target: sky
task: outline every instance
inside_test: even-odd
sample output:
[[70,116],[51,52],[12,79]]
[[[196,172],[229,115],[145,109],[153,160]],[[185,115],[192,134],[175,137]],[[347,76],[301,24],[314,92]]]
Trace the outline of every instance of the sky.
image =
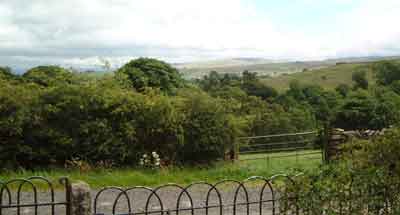
[[0,65],[23,68],[49,64],[71,67],[91,67],[100,65],[104,59],[117,67],[135,57],[154,57],[173,63],[177,63],[229,58],[248,57],[263,58],[275,60],[320,60],[330,58],[400,55],[400,0],[394,0],[84,0],[0,0]]

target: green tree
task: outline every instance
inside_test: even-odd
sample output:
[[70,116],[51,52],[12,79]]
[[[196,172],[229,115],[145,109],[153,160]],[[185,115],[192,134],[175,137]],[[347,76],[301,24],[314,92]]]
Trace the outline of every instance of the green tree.
[[36,119],[31,117],[31,111],[38,98],[39,92],[36,86],[28,85],[24,85],[20,83],[12,83],[0,79],[0,160],[2,161],[0,164],[0,168],[7,167],[14,169],[23,165],[26,160],[29,160],[31,154],[31,150],[34,145],[27,144],[25,132],[29,126],[29,124],[34,124]]
[[205,94],[200,92],[198,94],[197,92],[185,94],[185,106],[184,111],[186,116],[183,126],[185,135],[184,138],[184,145],[179,156],[182,162],[187,163],[208,163],[223,158],[225,152],[232,148],[236,140],[240,133],[240,126],[235,123],[235,119],[232,115],[227,113],[227,110],[218,99],[214,99]]
[[241,87],[248,95],[255,96],[259,97],[263,99],[273,98],[279,95],[278,94],[278,93],[274,88],[267,86],[260,81],[257,76],[257,73],[251,73],[247,70],[242,73],[242,82]]
[[337,92],[344,97],[346,97],[349,93],[351,90],[350,86],[349,86],[346,84],[342,84],[344,83],[340,84],[335,88],[336,93]]
[[27,81],[35,83],[45,87],[56,86],[64,84],[70,84],[74,82],[74,74],[65,69],[58,66],[39,66],[29,70],[25,73],[22,75],[23,79],[27,80]]
[[400,96],[393,92],[382,88],[378,88],[373,91],[358,90],[350,94],[345,100],[342,106],[339,110],[336,117],[334,126],[350,130],[355,129],[382,129],[398,123],[400,113],[398,109],[400,105]]
[[400,80],[395,80],[397,81],[393,81],[390,85],[390,89],[391,89],[395,92],[400,95]]
[[9,80],[18,78],[17,77],[14,73],[13,75],[11,68],[7,67],[0,67],[0,79]]
[[222,87],[222,78],[220,74],[215,71],[211,71],[208,75],[205,75],[202,79],[198,80],[197,81],[197,82],[202,89],[208,92],[213,91]]
[[363,89],[367,89],[369,84],[366,75],[366,71],[362,70],[363,71],[357,71],[352,73],[352,79],[354,83],[354,88],[356,89],[360,88]]
[[260,82],[256,81],[257,82],[244,82],[242,86],[242,88],[248,95],[255,96],[259,97],[263,99],[273,98],[277,96],[278,96],[278,92],[273,88],[265,85]]
[[372,66],[376,74],[377,82],[378,84],[383,85],[389,85],[395,81],[400,79],[400,65],[390,61],[383,61],[376,63]]
[[247,71],[249,70],[245,70],[242,74],[242,78],[244,82],[253,82],[257,80],[257,73],[252,72],[254,73]]
[[266,109],[256,115],[251,123],[251,127],[252,135],[258,135],[275,134],[295,132],[301,132],[314,129],[316,128],[316,122],[315,118],[310,110],[305,109],[299,106],[295,107],[291,107],[287,110],[283,107],[279,105],[274,105]]
[[[298,81],[294,81],[290,83],[290,89],[286,93],[286,94],[279,98],[281,104],[288,106],[292,106],[298,104],[309,106],[309,107],[315,115],[317,120],[322,121],[329,121],[334,116],[339,99],[338,95],[333,91],[326,91],[321,87],[317,85],[301,85]],[[289,97],[294,99],[287,98]]]
[[184,86],[184,81],[179,73],[177,69],[166,63],[162,61],[150,58],[137,58],[139,59],[132,60],[120,68],[116,73],[122,73],[126,75],[131,82],[133,88],[138,91],[143,92],[147,87],[154,88],[159,88],[162,92],[173,93],[176,89]]

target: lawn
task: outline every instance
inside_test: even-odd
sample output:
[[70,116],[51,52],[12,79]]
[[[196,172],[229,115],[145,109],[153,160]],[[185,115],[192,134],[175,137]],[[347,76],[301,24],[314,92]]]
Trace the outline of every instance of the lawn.
[[[5,181],[14,178],[24,178],[32,176],[43,176],[52,180],[55,180],[61,177],[66,176],[74,181],[81,180],[88,182],[92,188],[98,188],[111,185],[124,187],[137,185],[154,187],[155,186],[167,183],[177,183],[182,185],[186,185],[193,182],[202,181],[214,182],[224,179],[235,179],[242,180],[251,176],[262,176],[269,177],[275,174],[301,172],[302,170],[315,168],[321,164],[321,160],[319,155],[305,155],[307,156],[291,157],[286,157],[269,159],[249,160],[250,161],[223,162],[207,167],[195,167],[169,168],[157,170],[149,170],[129,168],[107,169],[95,169],[85,172],[81,172],[78,170],[72,170],[58,169],[30,171],[25,170],[11,171],[3,171],[0,175],[0,180]],[[271,157],[275,157],[278,155],[283,155],[283,153],[268,154]],[[255,158],[263,155],[258,154],[256,155],[246,155],[246,157],[252,156]],[[317,159],[308,159],[312,157]]]

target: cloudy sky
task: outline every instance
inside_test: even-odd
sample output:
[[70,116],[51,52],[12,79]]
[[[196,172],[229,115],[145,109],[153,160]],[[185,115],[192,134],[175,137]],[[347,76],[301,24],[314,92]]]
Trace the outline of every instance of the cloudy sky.
[[311,60],[355,56],[400,55],[400,0],[394,0],[67,0],[0,0],[0,64],[15,67],[27,67],[42,64],[56,64],[65,66],[88,67],[98,64],[100,58],[107,59],[116,66],[131,58],[140,56],[155,57],[172,62],[184,62],[237,57],[259,57],[278,60],[286,59],[295,60]]

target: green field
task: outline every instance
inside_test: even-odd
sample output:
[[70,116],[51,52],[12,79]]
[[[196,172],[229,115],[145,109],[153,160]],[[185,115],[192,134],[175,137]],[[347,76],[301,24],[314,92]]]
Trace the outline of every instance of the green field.
[[305,71],[297,73],[286,75],[281,75],[276,77],[266,78],[262,80],[265,84],[274,88],[281,92],[287,90],[289,87],[290,82],[296,80],[303,84],[316,84],[321,86],[326,89],[333,89],[340,84],[346,84],[350,86],[352,85],[352,74],[354,71],[365,70],[370,84],[374,84],[376,80],[372,71],[370,68],[371,63],[353,63],[349,64],[342,64],[320,69],[310,70]]
[[[24,170],[4,172],[0,173],[0,180],[3,181],[14,178],[26,178],[34,175],[39,176],[43,176],[55,180],[61,177],[66,176],[74,181],[81,180],[88,182],[94,188],[99,188],[105,186],[133,186],[137,185],[146,186],[155,186],[167,183],[176,183],[184,185],[194,182],[201,181],[215,182],[226,178],[241,180],[253,176],[262,176],[269,177],[275,174],[284,173],[288,174],[301,172],[302,170],[316,168],[321,164],[321,159],[316,155],[310,156],[299,156],[299,158],[293,157],[287,157],[271,159],[265,159],[246,161],[226,162],[222,162],[210,167],[194,167],[172,168],[157,170],[143,170],[130,168],[122,169],[114,169],[110,170],[104,169],[97,169],[86,172],[81,172],[77,170],[63,170],[63,169],[28,171]],[[265,154],[258,154],[254,155],[246,155],[247,158],[254,157],[265,156]],[[268,156],[278,156],[289,154],[287,153],[273,153]],[[312,157],[317,159],[308,159]]]
[[[321,160],[322,158],[321,154],[322,156],[321,150],[303,150],[299,151],[282,152],[270,153],[263,153],[247,154],[243,154],[239,155],[239,160],[243,161],[248,160],[269,159],[281,159],[287,163],[292,158],[296,159],[296,156],[302,159],[306,157],[309,157]],[[281,158],[286,158],[284,159]]]
[[281,74],[289,74],[301,72],[304,68],[311,69],[326,67],[335,64],[331,62],[319,61],[321,62],[293,62],[271,63],[255,64],[245,65],[247,64],[231,66],[229,65],[225,66],[221,65],[217,67],[203,67],[199,66],[198,68],[181,68],[180,71],[183,76],[187,79],[201,78],[206,75],[208,75],[210,71],[215,71],[219,73],[223,74],[227,73],[240,75],[243,71],[247,70],[251,72],[254,72],[261,76],[275,76]]

